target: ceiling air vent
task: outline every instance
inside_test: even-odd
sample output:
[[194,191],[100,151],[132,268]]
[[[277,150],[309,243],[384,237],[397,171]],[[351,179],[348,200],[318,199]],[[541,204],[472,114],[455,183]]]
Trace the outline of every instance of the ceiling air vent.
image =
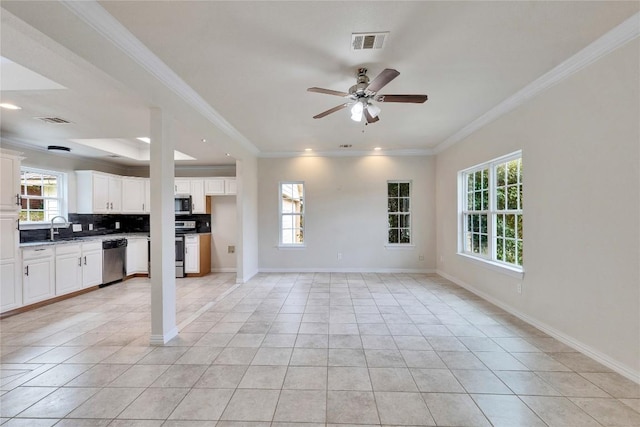
[[352,33],[352,40],[351,42],[352,50],[378,50],[384,48],[384,43],[390,32],[380,32],[378,33]]
[[67,124],[72,123],[64,119],[57,117],[35,117],[36,119],[41,120],[47,123],[56,124]]
[[352,144],[343,144],[339,145],[339,148],[351,148],[352,146]]

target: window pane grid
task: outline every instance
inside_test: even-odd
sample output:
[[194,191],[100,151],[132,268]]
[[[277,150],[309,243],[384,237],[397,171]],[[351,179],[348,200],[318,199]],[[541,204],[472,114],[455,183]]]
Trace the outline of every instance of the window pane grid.
[[304,243],[304,184],[300,182],[289,182],[280,184],[280,214],[281,218],[280,231],[280,244],[285,245],[300,245]]
[[63,173],[32,170],[24,168],[21,171],[21,210],[19,216],[20,221],[35,222],[47,222],[57,215],[61,215],[64,202],[61,189]]
[[522,160],[520,155],[488,163],[478,168],[462,173],[463,192],[462,203],[462,244],[462,250],[472,255],[522,267],[523,259],[523,207]]
[[411,205],[410,198],[410,182],[404,181],[402,182],[387,182],[387,199],[388,221],[388,238],[387,242],[390,244],[411,244],[411,213],[410,209]]

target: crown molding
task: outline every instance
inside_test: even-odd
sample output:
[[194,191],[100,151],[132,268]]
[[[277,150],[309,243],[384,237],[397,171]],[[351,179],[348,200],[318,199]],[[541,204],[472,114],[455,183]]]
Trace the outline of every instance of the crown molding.
[[315,151],[311,152],[287,151],[289,152],[261,152],[258,157],[261,158],[282,158],[305,157],[366,157],[370,156],[373,157],[377,156],[394,157],[419,156],[429,156],[434,154],[433,149],[408,149],[386,150],[375,151],[369,150],[357,150],[353,151],[346,149],[348,150]]
[[478,130],[521,105],[561,81],[586,67],[597,60],[636,38],[640,35],[640,12],[629,18],[551,70],[535,80],[455,133],[439,144],[434,149],[435,154],[439,153],[464,139]]
[[149,49],[125,27],[94,0],[85,1],[62,1],[61,3],[65,6],[79,18],[155,77],[164,85],[191,106],[224,133],[239,143],[250,152],[256,156],[259,152],[258,148],[235,128],[192,88],[167,65]]

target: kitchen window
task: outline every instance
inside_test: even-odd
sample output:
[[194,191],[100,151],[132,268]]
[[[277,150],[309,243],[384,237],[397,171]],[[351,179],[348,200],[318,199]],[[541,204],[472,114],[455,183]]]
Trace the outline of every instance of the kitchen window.
[[387,188],[388,228],[388,244],[393,245],[411,245],[411,181],[387,181]]
[[460,220],[459,224],[460,248],[459,253],[481,260],[521,272],[523,263],[523,200],[522,155],[520,151],[460,172]]
[[305,205],[304,182],[282,182],[280,185],[279,195],[280,231],[280,245],[289,247],[304,246],[304,217]]
[[21,208],[19,216],[20,222],[33,223],[49,223],[53,217],[66,214],[66,174],[61,172],[49,171],[25,167],[21,167],[20,188]]

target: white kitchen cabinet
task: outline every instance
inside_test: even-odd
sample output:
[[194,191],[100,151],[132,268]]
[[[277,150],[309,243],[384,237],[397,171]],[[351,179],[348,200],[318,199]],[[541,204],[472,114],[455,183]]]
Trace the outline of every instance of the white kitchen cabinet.
[[174,182],[174,193],[177,194],[190,194],[191,192],[191,188],[190,179],[176,178]]
[[55,295],[58,296],[70,293],[82,289],[82,252],[80,244],[58,244],[55,249]]
[[205,178],[204,182],[205,190],[206,195],[236,195],[236,177],[213,177],[211,178]]
[[94,242],[87,242],[82,244],[82,288],[99,285],[102,284],[102,241],[96,241]]
[[18,218],[17,214],[0,214],[0,313],[17,308],[22,305],[22,284],[20,270],[20,252],[18,247],[19,237],[19,233],[17,229],[18,223]]
[[133,214],[148,213],[149,209],[148,202],[147,186],[148,179],[131,177],[122,177],[122,213],[128,214],[131,213]]
[[49,299],[55,296],[55,269],[54,250],[53,246],[23,249],[23,270],[22,274],[23,290],[23,304],[26,305]]
[[93,171],[76,171],[77,183],[77,209],[79,214],[110,214],[121,213],[122,207],[122,177],[114,175]]
[[200,214],[207,213],[206,199],[204,187],[204,182],[201,178],[196,180],[190,180],[190,193],[192,197],[192,213],[196,214]]
[[225,195],[225,178],[207,178],[204,180],[205,192],[206,195]]
[[145,187],[144,209],[144,213],[150,213],[151,208],[150,197],[151,188],[150,183],[150,179],[146,178],[144,181]]
[[195,234],[185,236],[185,273],[199,273],[200,271],[199,267],[200,261],[200,253],[199,236]]
[[127,237],[126,275],[141,274],[148,274],[148,238],[143,236],[138,237]]
[[13,212],[17,212],[20,208],[20,168],[22,158],[15,153],[4,150],[0,152],[0,211]]
[[202,276],[211,273],[211,233],[204,233],[202,234],[185,235],[185,273],[191,276]]
[[237,189],[236,178],[225,178],[225,194],[228,195],[235,195],[237,191]]

